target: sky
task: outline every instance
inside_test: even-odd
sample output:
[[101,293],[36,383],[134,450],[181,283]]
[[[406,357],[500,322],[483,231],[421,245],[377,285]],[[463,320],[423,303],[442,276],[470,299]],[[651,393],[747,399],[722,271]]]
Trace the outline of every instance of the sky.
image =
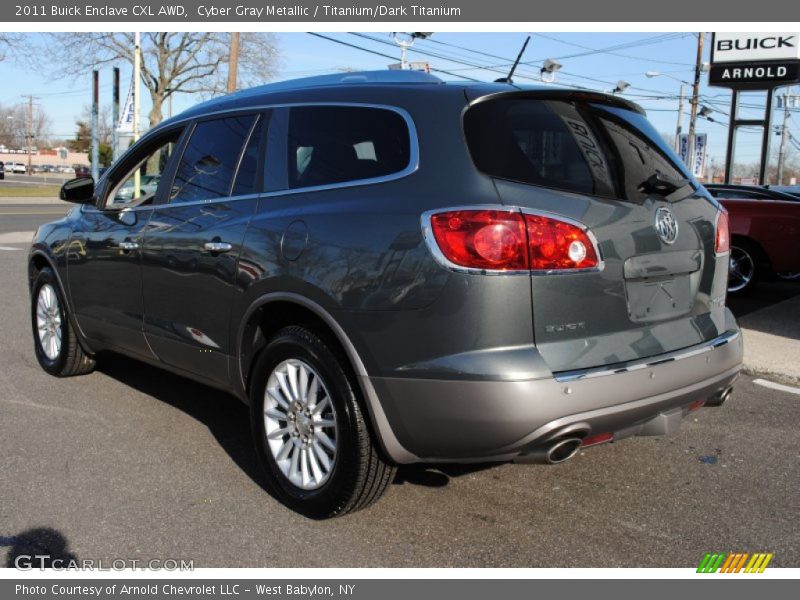
[[[488,81],[504,76],[527,36],[532,36],[514,79],[519,83],[539,82],[541,65],[546,58],[556,58],[564,67],[556,74],[555,84],[611,91],[621,79],[631,85],[622,95],[644,106],[655,128],[674,137],[681,81],[692,82],[697,46],[696,34],[686,32],[668,33],[552,33],[548,32],[492,33],[466,33],[444,32],[435,34],[428,40],[418,40],[409,51],[408,60],[426,60],[432,68],[447,71],[434,73],[446,80],[469,78]],[[343,42],[349,46],[306,33],[276,33],[281,55],[277,80],[329,73],[347,69],[362,70],[383,69],[391,62],[398,62],[400,53],[390,33],[319,33],[324,36]],[[51,117],[54,138],[74,137],[75,121],[91,101],[91,68],[87,66],[86,77],[59,77],[56,64],[33,69],[21,59],[6,59],[0,66],[0,105],[7,106],[22,102],[22,93],[39,97],[38,103]],[[703,73],[700,91],[701,103],[711,108],[714,122],[698,118],[697,131],[708,134],[709,155],[720,163],[724,161],[731,93],[726,89],[707,86],[707,75]],[[737,138],[737,162],[757,162],[759,155],[760,132],[744,131]],[[765,94],[755,91],[744,96],[748,119],[763,116]],[[111,65],[101,69],[101,104],[111,104]],[[201,100],[195,94],[175,96],[173,109],[176,114]],[[800,116],[796,116],[789,125],[795,138],[800,139]],[[684,102],[683,131],[688,131],[689,101]],[[123,82],[130,82],[130,66],[121,64]],[[772,154],[776,154],[779,137],[770,135]],[[708,62],[710,39],[707,35],[703,60]],[[37,34],[29,34],[34,42],[41,43],[44,38]],[[143,88],[143,116],[149,110]],[[647,71],[655,71],[662,74],[647,78]],[[691,92],[690,85],[685,86],[687,97]],[[390,55],[391,59],[374,53]]]

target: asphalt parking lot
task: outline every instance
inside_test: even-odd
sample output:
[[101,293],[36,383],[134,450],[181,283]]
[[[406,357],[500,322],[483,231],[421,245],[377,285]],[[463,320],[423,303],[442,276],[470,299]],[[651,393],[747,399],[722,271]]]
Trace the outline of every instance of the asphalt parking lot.
[[[773,566],[800,567],[800,430],[800,396],[755,385],[751,376],[740,377],[733,398],[720,409],[702,409],[685,421],[679,433],[663,438],[639,438],[589,449],[571,461],[556,467],[520,465],[402,468],[386,496],[371,509],[324,523],[303,519],[273,500],[266,492],[251,449],[246,409],[232,397],[125,358],[106,357],[95,374],[60,380],[44,374],[33,357],[25,273],[26,243],[1,241],[0,270],[0,387],[0,565],[28,547],[86,559],[194,559],[195,566],[312,567],[449,567],[453,566],[608,567],[692,567],[709,551],[774,552]],[[33,229],[36,223],[55,218],[52,214],[24,214],[24,207],[0,206],[0,235]],[[765,287],[766,302],[796,289],[777,283],[777,291]],[[57,205],[39,210],[64,213]]]

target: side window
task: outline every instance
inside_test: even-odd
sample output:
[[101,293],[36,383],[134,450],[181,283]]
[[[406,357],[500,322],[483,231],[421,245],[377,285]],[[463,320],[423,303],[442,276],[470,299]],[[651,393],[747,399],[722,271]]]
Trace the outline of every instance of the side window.
[[262,130],[264,126],[264,121],[262,117],[257,123],[252,132],[239,164],[233,189],[231,193],[232,196],[251,194],[261,191],[256,189],[259,157],[261,147],[262,135]]
[[369,179],[393,174],[404,170],[410,163],[410,136],[405,119],[399,114],[391,110],[368,107],[315,106],[292,108],[290,113],[288,141],[289,188],[301,188]]
[[175,203],[206,200],[229,196],[232,186],[233,179],[244,147],[256,116],[249,115],[199,122],[193,131],[179,164],[170,194],[170,202]]
[[162,175],[165,171],[180,136],[182,130],[177,130],[158,142],[143,150],[144,154],[130,170],[115,183],[105,202],[105,209],[119,209],[146,204],[152,201],[156,193]]

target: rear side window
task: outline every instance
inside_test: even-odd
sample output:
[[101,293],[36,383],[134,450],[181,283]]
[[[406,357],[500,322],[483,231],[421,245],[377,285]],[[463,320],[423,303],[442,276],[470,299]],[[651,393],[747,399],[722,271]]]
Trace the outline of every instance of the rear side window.
[[639,202],[647,195],[639,187],[656,172],[677,181],[688,177],[658,135],[654,132],[645,118],[629,110],[577,102],[523,98],[503,98],[479,103],[468,110],[464,119],[465,133],[472,157],[478,169],[494,177],[578,193],[619,198]]
[[248,138],[256,116],[249,115],[206,121],[197,124],[185,149],[175,177],[170,199],[171,203],[208,200],[228,196],[231,190],[233,178],[240,160],[243,148]]
[[358,181],[395,174],[405,170],[410,162],[410,141],[408,128],[405,119],[399,114],[390,110],[370,107],[311,106],[292,108],[290,113],[288,143],[289,184],[292,189]]

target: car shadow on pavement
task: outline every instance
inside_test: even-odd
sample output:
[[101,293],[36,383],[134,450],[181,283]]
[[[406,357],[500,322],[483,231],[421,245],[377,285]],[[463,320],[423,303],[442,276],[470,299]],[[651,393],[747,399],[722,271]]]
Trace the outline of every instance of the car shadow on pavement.
[[[205,425],[236,465],[256,483],[274,498],[258,463],[252,443],[248,410],[238,399],[229,394],[135,360],[112,355],[98,356],[98,370],[124,384],[182,411]],[[419,464],[401,466],[393,482],[397,485],[409,484],[427,487],[444,487],[454,478],[495,467],[497,463],[464,465],[454,464],[431,465]]]
[[258,485],[274,498],[258,463],[252,443],[248,408],[234,396],[135,360],[113,355],[98,356],[98,371],[126,385],[180,410],[205,425],[217,441],[238,467]]
[[52,528],[46,527],[40,527],[26,530],[18,534],[10,536],[0,536],[0,546],[9,546],[5,567],[26,570],[44,568],[52,568],[55,562],[57,567],[65,568],[67,563],[78,560],[76,555],[69,551],[68,541],[62,533]]

